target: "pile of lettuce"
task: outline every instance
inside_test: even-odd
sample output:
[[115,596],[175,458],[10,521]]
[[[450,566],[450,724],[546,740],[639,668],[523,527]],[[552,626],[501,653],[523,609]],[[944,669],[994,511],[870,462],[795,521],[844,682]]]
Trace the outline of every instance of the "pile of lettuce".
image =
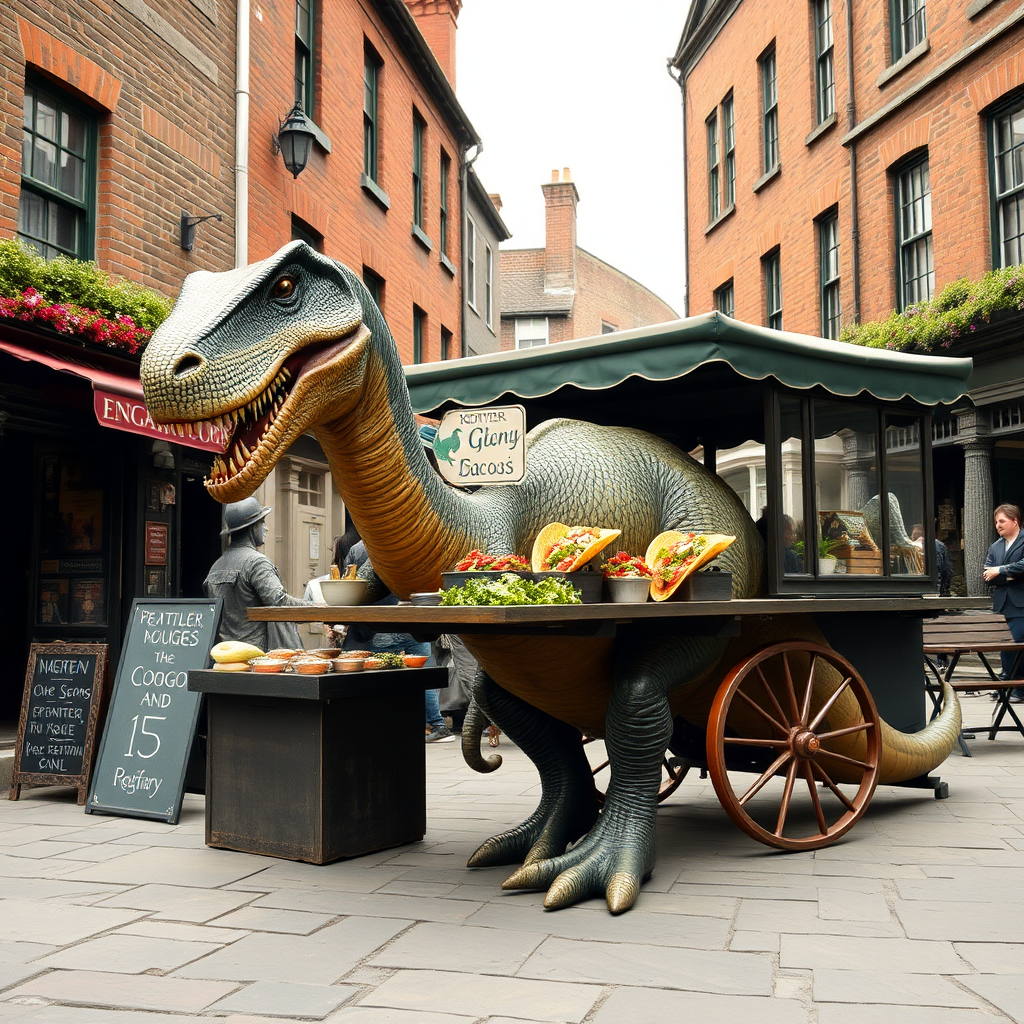
[[526,605],[555,604],[581,604],[580,592],[567,580],[551,577],[536,582],[506,572],[494,580],[470,579],[463,587],[453,587],[442,591],[441,606]]

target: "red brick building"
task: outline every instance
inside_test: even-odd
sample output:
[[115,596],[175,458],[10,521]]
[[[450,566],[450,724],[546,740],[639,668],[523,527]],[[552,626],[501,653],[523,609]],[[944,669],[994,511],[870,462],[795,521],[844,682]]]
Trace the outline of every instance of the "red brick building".
[[[835,339],[844,324],[876,320],[930,298],[946,283],[1024,261],[1024,8],[1013,0],[978,0],[956,4],[927,0],[694,0],[673,63],[684,98],[688,308],[695,313],[714,308],[751,322]],[[1020,459],[1024,318],[1016,315],[979,327],[969,341],[957,341],[946,354],[975,357],[968,402],[935,425],[936,517],[961,564],[968,589],[981,592],[980,569],[991,531],[990,511],[996,501],[1024,502],[1024,462]]]
[[646,287],[577,245],[577,205],[580,196],[567,168],[560,174],[554,169],[551,181],[541,186],[545,202],[545,249],[501,250],[501,350],[508,350],[598,335],[677,319],[678,314]]
[[[843,323],[877,319],[933,293],[951,279],[978,276],[993,266],[1022,262],[1020,202],[1012,183],[997,196],[992,180],[1001,148],[995,136],[1010,130],[1008,116],[1024,103],[1024,17],[1018,4],[1005,0],[948,5],[928,0],[781,2],[762,0],[698,0],[693,4],[674,60],[685,98],[689,305],[692,311],[729,307],[743,320],[834,337]],[[1001,240],[998,219],[1004,215],[1017,225]]]

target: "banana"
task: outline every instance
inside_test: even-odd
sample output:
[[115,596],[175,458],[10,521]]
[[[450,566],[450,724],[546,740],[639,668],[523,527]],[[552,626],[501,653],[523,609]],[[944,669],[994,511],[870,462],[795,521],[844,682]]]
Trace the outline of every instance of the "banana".
[[246,663],[251,659],[264,656],[264,652],[253,644],[232,640],[228,640],[219,643],[213,647],[210,653],[214,661],[218,663]]

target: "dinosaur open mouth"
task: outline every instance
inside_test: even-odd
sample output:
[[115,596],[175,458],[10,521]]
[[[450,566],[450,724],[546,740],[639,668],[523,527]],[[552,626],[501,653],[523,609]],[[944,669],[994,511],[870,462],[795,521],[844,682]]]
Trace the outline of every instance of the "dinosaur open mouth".
[[341,357],[343,352],[352,342],[368,335],[368,331],[358,329],[346,336],[308,345],[284,360],[266,387],[254,398],[242,405],[210,420],[222,430],[225,440],[224,452],[215,456],[209,476],[204,482],[208,488],[222,486],[241,477],[248,477],[255,471],[255,467],[271,449],[278,450],[286,429],[297,416],[304,394],[309,389],[303,386]]

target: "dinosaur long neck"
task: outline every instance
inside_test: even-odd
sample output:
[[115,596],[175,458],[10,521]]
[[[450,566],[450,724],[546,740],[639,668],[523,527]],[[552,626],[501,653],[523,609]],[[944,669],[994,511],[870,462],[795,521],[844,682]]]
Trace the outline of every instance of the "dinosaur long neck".
[[346,416],[315,428],[315,433],[329,461],[336,486],[362,536],[375,571],[395,595],[406,599],[411,592],[436,590],[440,584],[440,575],[475,545],[467,496],[446,486],[429,463],[419,439],[397,353],[389,346],[372,346],[366,358],[361,398]]

